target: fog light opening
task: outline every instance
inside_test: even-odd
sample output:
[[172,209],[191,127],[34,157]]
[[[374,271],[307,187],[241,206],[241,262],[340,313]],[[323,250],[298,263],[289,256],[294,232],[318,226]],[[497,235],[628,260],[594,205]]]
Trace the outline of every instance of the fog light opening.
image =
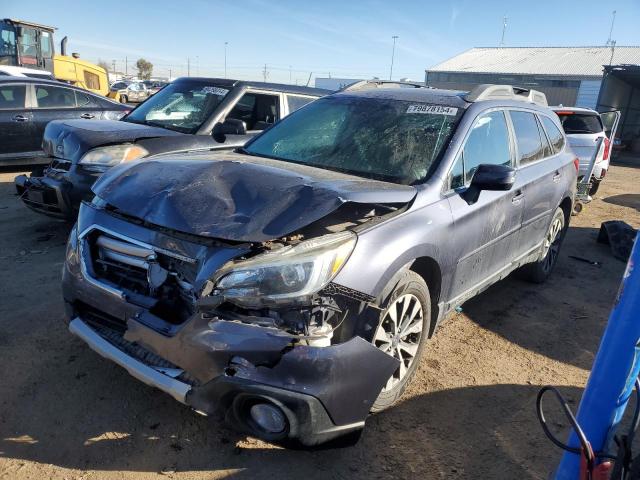
[[265,433],[269,435],[277,435],[285,432],[288,424],[286,415],[280,408],[275,405],[268,403],[254,403],[249,410],[249,418],[256,429],[262,433]]

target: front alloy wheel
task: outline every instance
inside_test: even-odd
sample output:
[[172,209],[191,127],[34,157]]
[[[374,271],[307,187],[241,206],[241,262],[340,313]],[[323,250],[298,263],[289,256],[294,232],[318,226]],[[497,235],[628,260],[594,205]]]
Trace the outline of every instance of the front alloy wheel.
[[393,405],[400,397],[411,380],[416,370],[430,330],[431,307],[429,290],[423,278],[415,272],[408,270],[404,270],[388,285],[382,296],[384,300],[380,306],[382,310],[379,323],[373,335],[372,342],[374,346],[397,359],[399,363],[397,370],[390,376],[371,408],[372,412],[379,412]]
[[389,379],[382,392],[388,392],[401,382],[407,374],[417,354],[423,329],[423,310],[419,299],[414,294],[404,294],[396,299],[387,309],[381,322],[377,329],[374,341],[374,345],[400,361],[399,367]]

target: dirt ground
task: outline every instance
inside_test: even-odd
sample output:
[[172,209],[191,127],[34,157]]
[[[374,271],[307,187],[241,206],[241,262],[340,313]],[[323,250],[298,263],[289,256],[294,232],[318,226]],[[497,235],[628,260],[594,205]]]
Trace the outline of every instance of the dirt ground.
[[[122,369],[94,353],[65,329],[59,279],[69,227],[27,210],[13,193],[13,173],[0,172],[0,473],[2,479],[113,479],[326,478],[465,478],[546,479],[561,455],[545,438],[535,417],[535,397],[542,384],[560,385],[576,407],[624,269],[624,263],[613,258],[608,247],[595,243],[600,222],[620,218],[640,228],[640,168],[613,166],[596,199],[572,223],[556,269],[548,283],[540,287],[510,277],[463,306],[462,313],[454,313],[431,340],[413,383],[398,406],[369,418],[362,440],[353,448],[310,452],[288,451],[236,434],[213,420],[198,416],[166,395],[138,382]],[[573,254],[602,262],[599,268],[567,257]],[[560,431],[566,426],[559,416],[549,416]]]

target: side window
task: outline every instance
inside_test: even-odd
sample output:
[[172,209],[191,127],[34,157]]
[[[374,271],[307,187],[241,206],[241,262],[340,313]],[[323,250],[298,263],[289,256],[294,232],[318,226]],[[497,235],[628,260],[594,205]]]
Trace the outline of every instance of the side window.
[[85,85],[90,89],[99,90],[100,88],[100,80],[98,75],[88,71],[84,71],[84,75]]
[[317,99],[313,97],[308,97],[295,95],[291,95],[287,94],[286,97],[289,113],[291,113],[295,111],[309,103]]
[[75,90],[76,99],[76,103],[78,107],[95,106],[95,103],[89,95],[76,91]]
[[557,153],[563,149],[565,145],[565,141],[564,136],[560,130],[553,121],[549,118],[545,116],[541,116],[542,122],[544,127],[551,142],[554,152]]
[[40,33],[40,45],[41,53],[44,58],[52,58],[51,37],[51,33],[42,31]]
[[25,107],[26,85],[0,85],[0,110],[11,109],[24,109]]
[[519,165],[525,165],[543,158],[543,152],[542,143],[540,138],[540,134],[534,114],[522,111],[511,111],[510,113],[514,128],[518,149],[519,161]]
[[73,90],[66,88],[48,85],[36,85],[35,88],[36,92],[37,106],[39,108],[71,108],[76,106],[75,93]]
[[554,153],[552,148],[548,140],[544,130],[540,122],[540,118],[536,115],[536,121],[539,133],[540,138],[543,146],[543,158],[551,157]]
[[459,188],[465,185],[464,172],[464,167],[463,152],[461,151],[458,156],[451,171],[451,188],[454,189]]
[[452,189],[468,184],[479,164],[511,165],[511,157],[509,133],[503,111],[495,111],[479,116],[475,121],[467,138],[461,154],[455,162],[452,173]]
[[227,118],[232,118],[244,121],[247,126],[247,130],[263,130],[276,122],[279,117],[279,96],[275,95],[250,93],[245,93],[239,100],[227,116]]

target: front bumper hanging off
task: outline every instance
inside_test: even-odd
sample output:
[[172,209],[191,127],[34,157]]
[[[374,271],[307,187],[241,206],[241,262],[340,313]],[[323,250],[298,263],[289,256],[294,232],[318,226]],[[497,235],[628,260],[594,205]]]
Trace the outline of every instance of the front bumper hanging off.
[[[372,404],[387,379],[397,368],[397,360],[385,354],[358,336],[345,343],[328,347],[295,347],[283,353],[277,364],[270,366],[257,366],[235,355],[221,373],[205,383],[188,383],[174,376],[183,370],[153,367],[125,352],[106,339],[79,317],[74,317],[69,324],[69,330],[88,344],[93,350],[124,368],[135,378],[170,395],[175,399],[201,413],[218,415],[238,430],[270,441],[288,446],[310,447],[336,440],[342,445],[355,443],[359,437]],[[257,404],[268,404],[279,409],[286,419],[286,428],[280,432],[269,432],[257,427],[250,414],[250,407]],[[210,338],[210,349],[221,345],[225,337],[232,338],[235,325],[242,330],[243,324],[228,322],[230,328],[224,330],[224,334]],[[240,345],[229,345],[230,349],[239,349]]]

